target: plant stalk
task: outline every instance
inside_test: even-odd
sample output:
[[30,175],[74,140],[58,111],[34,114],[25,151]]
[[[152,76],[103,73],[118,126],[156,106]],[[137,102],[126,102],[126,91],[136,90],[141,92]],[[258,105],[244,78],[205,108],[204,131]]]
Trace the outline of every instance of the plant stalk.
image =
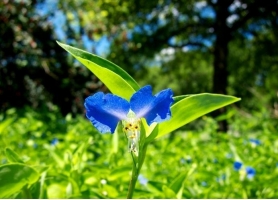
[[133,160],[133,164],[132,173],[128,190],[127,199],[132,199],[133,194],[135,187],[139,174],[141,168],[144,162],[145,157],[147,148],[147,144],[145,144],[139,154],[139,157],[137,158],[134,157],[136,156],[132,153],[131,153]]
[[127,197],[127,199],[132,199],[133,194],[137,180],[139,175],[139,171],[138,166],[135,162],[133,165],[131,178],[130,181],[128,192]]

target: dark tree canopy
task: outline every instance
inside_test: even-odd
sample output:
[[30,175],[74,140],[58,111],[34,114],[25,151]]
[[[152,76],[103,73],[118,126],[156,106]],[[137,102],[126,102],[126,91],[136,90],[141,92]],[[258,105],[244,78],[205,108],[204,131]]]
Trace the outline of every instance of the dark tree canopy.
[[[97,43],[102,36],[106,36],[111,44],[107,58],[124,68],[142,84],[152,83],[156,90],[171,86],[176,95],[205,92],[224,93],[242,97],[242,105],[252,108],[256,108],[256,103],[251,103],[251,97],[257,92],[266,97],[271,105],[277,101],[277,82],[274,75],[277,71],[277,18],[278,4],[276,0],[172,0],[152,1],[134,0],[128,1],[120,0],[106,1],[69,0],[66,5],[63,1],[58,1],[58,7],[65,15],[67,19],[63,29],[66,34],[66,43],[82,48],[82,38],[85,34],[90,40]],[[67,57],[65,52],[56,45],[53,29],[45,17],[36,14],[33,6],[38,2],[18,3],[6,0],[1,2],[0,12],[1,28],[0,33],[2,40],[0,53],[1,57],[1,99],[2,109],[13,106],[50,104],[59,105],[64,114],[70,111],[79,112],[83,107],[82,103],[84,98],[102,86],[94,76],[80,65],[73,64],[73,59]],[[226,123],[221,123],[221,130],[226,130]],[[77,24],[78,31],[74,31],[72,27]],[[95,45],[89,50],[95,54]],[[53,16],[55,11],[51,10],[48,14]],[[214,114],[218,115],[226,111],[222,110]]]
[[0,67],[0,101],[2,111],[12,107],[21,107],[28,105],[35,108],[42,107],[52,108],[56,104],[63,114],[71,112],[83,112],[83,99],[101,86],[96,79],[96,78],[83,67],[78,66],[74,68],[67,58],[67,53],[62,50],[56,43],[52,27],[45,17],[38,15],[34,9],[35,1],[7,1],[0,1],[0,34],[1,38],[0,49],[0,56],[1,60]]

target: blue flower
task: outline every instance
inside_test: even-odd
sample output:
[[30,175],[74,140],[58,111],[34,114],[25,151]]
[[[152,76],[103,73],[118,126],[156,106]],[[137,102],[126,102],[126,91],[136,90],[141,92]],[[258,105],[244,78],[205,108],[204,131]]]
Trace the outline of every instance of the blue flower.
[[216,181],[220,183],[226,180],[226,174],[222,174],[222,175],[216,178]]
[[201,184],[203,187],[207,187],[208,185],[206,181],[202,181]]
[[52,146],[56,146],[58,144],[59,140],[57,138],[53,138],[55,139],[52,139],[50,143]]
[[252,179],[255,175],[256,172],[254,168],[247,166],[246,169],[247,178]]
[[99,92],[85,99],[86,116],[92,123],[97,130],[102,133],[114,133],[115,130],[119,121],[124,120],[128,120],[128,114],[131,113],[135,114],[135,119],[145,118],[149,126],[154,122],[162,122],[169,119],[171,115],[170,107],[173,101],[173,93],[171,89],[167,89],[160,92],[154,96],[152,94],[152,90],[151,86],[147,85],[139,90],[131,96],[130,102],[118,96],[111,94],[106,94]]
[[144,177],[144,176],[140,174],[138,177],[138,180],[141,185],[147,185],[148,181],[148,179]]
[[236,171],[240,170],[243,164],[241,162],[235,161],[234,164],[234,168]]
[[243,164],[240,162],[236,161],[235,163],[234,161],[234,168],[237,172],[238,170],[240,174],[240,179],[243,180],[246,176],[248,179],[252,179],[255,175],[256,172],[255,169],[249,166],[243,167]]
[[255,145],[260,145],[261,143],[261,141],[257,139],[249,139],[249,142]]

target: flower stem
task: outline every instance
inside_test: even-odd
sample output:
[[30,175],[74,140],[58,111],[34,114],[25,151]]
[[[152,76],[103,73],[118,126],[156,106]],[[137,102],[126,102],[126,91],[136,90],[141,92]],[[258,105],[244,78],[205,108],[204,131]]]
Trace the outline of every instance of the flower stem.
[[134,162],[133,164],[132,173],[129,186],[127,197],[127,199],[132,199],[133,194],[136,183],[138,178],[139,172],[138,165]]
[[146,143],[140,152],[139,151],[139,155],[138,159],[133,153],[131,153],[133,160],[133,164],[132,173],[128,190],[127,199],[132,199],[133,194],[135,187],[139,174],[141,168],[143,164],[145,158],[147,147]]

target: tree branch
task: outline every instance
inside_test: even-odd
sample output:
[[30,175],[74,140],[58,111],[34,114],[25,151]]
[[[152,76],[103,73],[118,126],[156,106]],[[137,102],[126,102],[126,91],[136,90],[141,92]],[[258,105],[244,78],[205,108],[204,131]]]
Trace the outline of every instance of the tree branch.
[[[269,0],[267,1],[254,1],[254,3],[249,5],[246,9],[241,10],[240,12],[236,13],[237,14],[240,16],[238,20],[234,22],[234,23],[230,29],[231,32],[233,32],[237,30],[245,24],[246,24],[246,22],[252,18],[256,18],[261,17],[270,13],[271,10],[278,12],[275,10],[278,9],[278,4],[273,0]],[[267,11],[262,11],[259,9],[264,9]],[[245,13],[247,10],[247,14],[243,15],[244,11]]]
[[168,42],[168,46],[170,47],[177,48],[182,48],[188,46],[192,46],[203,47],[207,48],[208,47],[201,42],[184,42],[186,43],[178,44],[169,44]]

